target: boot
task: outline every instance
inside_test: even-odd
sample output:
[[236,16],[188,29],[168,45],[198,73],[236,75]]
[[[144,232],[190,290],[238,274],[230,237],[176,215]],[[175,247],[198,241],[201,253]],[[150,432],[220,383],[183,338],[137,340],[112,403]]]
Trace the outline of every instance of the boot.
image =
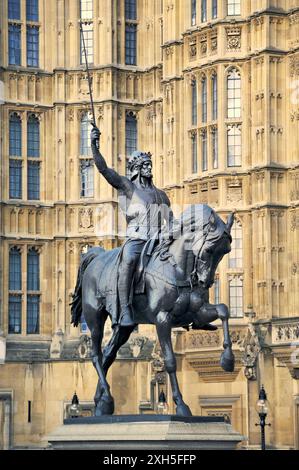
[[133,275],[134,266],[129,265],[123,262],[120,268],[118,283],[118,292],[121,311],[120,313],[119,324],[125,327],[131,327],[135,326],[135,322],[133,320],[133,312],[131,307],[129,303],[130,292]]

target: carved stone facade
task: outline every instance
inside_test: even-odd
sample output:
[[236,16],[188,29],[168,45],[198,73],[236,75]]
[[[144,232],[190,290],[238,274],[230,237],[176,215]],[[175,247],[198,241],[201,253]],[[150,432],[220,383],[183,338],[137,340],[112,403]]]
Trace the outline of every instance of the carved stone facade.
[[[155,184],[166,190],[177,216],[186,203],[208,203],[223,217],[234,211],[243,231],[243,267],[232,266],[227,255],[217,270],[220,301],[229,305],[231,283],[243,283],[242,316],[230,319],[233,345],[237,360],[235,374],[225,374],[219,365],[223,339],[221,322],[217,331],[178,331],[174,339],[178,365],[178,376],[184,395],[194,414],[222,414],[232,419],[237,430],[249,438],[243,445],[256,445],[260,441],[253,408],[262,382],[270,400],[275,404],[270,418],[276,421],[266,436],[273,447],[297,447],[299,388],[297,356],[299,305],[299,204],[298,5],[297,0],[275,0],[275,8],[269,8],[266,0],[241,3],[241,15],[227,16],[227,2],[218,0],[218,18],[212,18],[211,1],[207,2],[207,21],[202,24],[198,0],[196,24],[191,26],[190,0],[138,0],[137,66],[125,65],[125,39],[124,0],[94,0],[94,62],[91,73],[96,120],[101,132],[101,150],[109,165],[122,174],[126,172],[126,119],[129,115],[137,118],[138,148],[153,154]],[[79,0],[50,0],[58,5],[51,9],[40,0],[40,69],[8,66],[8,32],[7,1],[0,1],[0,94],[1,140],[0,223],[0,395],[9,391],[15,412],[13,446],[45,446],[41,438],[59,424],[66,405],[76,390],[81,401],[92,404],[97,376],[90,361],[90,333],[71,326],[69,305],[76,280],[80,256],[89,246],[116,247],[124,240],[125,221],[118,211],[117,194],[94,169],[92,197],[82,197],[80,190],[81,161],[91,157],[80,154],[80,121],[90,107],[85,69],[80,63],[79,24]],[[123,348],[109,375],[118,413],[154,413],[158,392],[163,389],[169,402],[170,412],[174,411],[164,366],[152,327],[142,325]],[[26,273],[25,254],[32,245],[40,251],[41,302],[40,307],[40,334],[26,335],[26,308],[22,314],[23,329],[21,334],[8,334],[8,291],[9,249],[15,245],[22,251],[22,272]],[[13,113],[20,117],[22,125],[23,198],[13,201],[9,196],[9,116]],[[40,200],[27,200],[26,125],[31,113],[38,117],[40,128]],[[230,74],[241,81],[240,104],[236,92],[232,116],[228,112],[228,78]],[[229,157],[240,135],[240,163],[230,167]],[[197,82],[197,123],[192,123],[192,86]],[[217,77],[217,108],[212,106],[213,77]],[[197,139],[197,167],[193,165],[191,144]],[[26,422],[28,402],[32,403],[33,427]],[[22,34],[22,61],[26,55],[26,35]],[[216,294],[214,287],[210,290],[210,301],[214,302]],[[203,158],[204,139],[207,143],[206,163]],[[110,329],[108,325],[103,342],[109,341]],[[228,144],[229,131],[234,137]]]

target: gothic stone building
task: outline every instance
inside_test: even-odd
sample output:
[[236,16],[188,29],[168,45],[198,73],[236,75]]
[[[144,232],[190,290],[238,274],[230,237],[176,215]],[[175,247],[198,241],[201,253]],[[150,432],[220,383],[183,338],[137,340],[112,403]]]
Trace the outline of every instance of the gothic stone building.
[[[178,364],[178,377],[185,398],[195,415],[225,415],[247,439],[241,446],[253,448],[260,442],[255,405],[261,383],[265,386],[270,404],[269,420],[273,425],[267,432],[267,444],[276,448],[298,448],[299,406],[299,365],[298,360],[299,322],[299,127],[299,9],[297,0],[1,0],[0,5],[0,132],[1,136],[0,207],[0,448],[46,446],[48,433],[63,421],[75,389],[79,397],[84,415],[92,414],[93,398],[97,378],[89,357],[90,339],[83,317],[80,329],[71,327],[69,304],[74,287],[81,253],[91,246],[115,247],[123,242],[125,222],[118,211],[117,194],[95,170],[89,146],[89,97],[80,36],[80,21],[83,28],[92,81],[97,123],[101,131],[101,150],[109,165],[125,175],[127,158],[136,147],[152,153],[156,186],[166,189],[177,216],[187,203],[208,203],[224,218],[233,210],[236,214],[232,252],[221,262],[211,294],[211,301],[228,303],[231,313],[230,325],[236,358],[235,373],[224,373],[218,364],[223,342],[221,324],[216,332],[176,330],[173,338]],[[158,393],[163,388],[173,413],[170,391],[153,327],[141,326],[122,349],[109,375],[117,413],[155,413]]]

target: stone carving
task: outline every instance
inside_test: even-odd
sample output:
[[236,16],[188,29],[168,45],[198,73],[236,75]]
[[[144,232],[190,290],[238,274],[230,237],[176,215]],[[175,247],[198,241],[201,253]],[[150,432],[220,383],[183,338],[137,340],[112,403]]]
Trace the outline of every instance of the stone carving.
[[291,217],[291,231],[294,231],[299,228],[299,214],[297,214],[293,213]]
[[80,342],[78,348],[78,354],[81,359],[86,359],[90,357],[91,349],[91,338],[87,335],[81,335],[80,340]]
[[231,27],[226,29],[227,45],[227,49],[230,50],[240,50],[241,48],[241,28],[239,27]]
[[290,77],[299,76],[299,54],[296,54],[290,58]]
[[217,50],[218,45],[217,36],[213,36],[210,41],[211,47],[211,52],[215,53]]
[[136,358],[139,356],[141,351],[147,340],[147,338],[143,336],[138,335],[138,336],[133,337],[131,341],[129,342],[133,357]]
[[79,210],[79,227],[85,229],[93,228],[94,224],[93,223],[93,210],[90,208],[84,208]]
[[290,117],[291,117],[291,121],[294,122],[295,120],[299,120],[299,110],[291,112]]
[[165,49],[165,53],[167,58],[169,58],[174,52],[174,47],[172,46],[167,46]]
[[299,339],[299,322],[295,322],[297,323],[287,323],[279,325],[274,325],[273,327],[273,331],[272,335],[273,339],[273,343],[289,343],[293,341],[298,341]]
[[221,344],[220,334],[218,330],[214,332],[203,332],[189,333],[187,340],[187,343],[186,348],[189,349],[195,349],[208,348],[219,347]]
[[292,275],[295,275],[299,273],[299,263],[293,263],[291,269]]
[[53,359],[60,359],[63,348],[64,340],[64,335],[63,331],[59,328],[53,335],[50,349],[50,357]]
[[200,46],[201,54],[203,55],[207,53],[207,43],[206,41],[202,41]]
[[228,202],[232,203],[236,203],[242,201],[243,194],[242,189],[242,181],[236,177],[236,178],[233,179],[227,182],[227,198]]
[[299,13],[295,13],[289,17],[290,26],[291,25],[299,23]]
[[254,326],[249,322],[248,328],[248,332],[244,340],[243,346],[244,350],[242,358],[242,362],[245,367],[244,373],[246,378],[249,380],[256,380],[256,364],[259,352],[261,351],[261,347],[259,335],[257,333]]
[[194,59],[196,57],[197,53],[197,46],[196,41],[197,40],[193,39],[189,41],[189,55],[190,59]]
[[245,339],[246,335],[242,330],[233,330],[231,333],[231,339],[232,343],[237,345],[238,346],[242,346]]
[[298,200],[299,198],[299,173],[294,173],[296,174],[291,175],[292,189],[290,193],[290,199],[291,201]]
[[68,112],[68,115],[67,116],[69,121],[73,121],[74,119],[74,109],[72,108],[70,108]]
[[[83,73],[79,75],[79,89],[78,91],[80,96],[82,97],[86,97],[86,99],[89,95],[89,89],[87,76],[88,75]],[[91,75],[91,83],[92,85],[93,78]]]

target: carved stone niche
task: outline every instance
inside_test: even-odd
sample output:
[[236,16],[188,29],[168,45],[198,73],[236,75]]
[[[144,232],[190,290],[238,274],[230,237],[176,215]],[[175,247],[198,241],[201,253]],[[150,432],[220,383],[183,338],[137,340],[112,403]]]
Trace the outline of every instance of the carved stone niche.
[[243,198],[242,184],[242,180],[237,177],[228,181],[227,182],[227,201],[234,204],[237,203],[241,202]]
[[196,58],[197,52],[197,45],[196,38],[193,38],[189,40],[189,59],[192,60]]
[[291,174],[291,187],[290,196],[290,200],[293,201],[299,200],[299,172],[295,172],[297,173]]
[[88,229],[93,229],[94,225],[93,216],[93,209],[91,208],[83,208],[79,210],[79,231],[90,230]]
[[299,76],[299,54],[296,54],[290,57],[290,76],[292,77]]
[[248,324],[248,331],[243,343],[242,348],[243,349],[242,362],[245,367],[244,372],[245,377],[249,380],[256,380],[257,376],[256,366],[257,364],[258,355],[261,350],[260,338],[256,330],[252,324]]
[[227,47],[228,50],[232,50],[236,51],[241,49],[241,28],[239,27],[228,27],[224,29],[226,29]]

